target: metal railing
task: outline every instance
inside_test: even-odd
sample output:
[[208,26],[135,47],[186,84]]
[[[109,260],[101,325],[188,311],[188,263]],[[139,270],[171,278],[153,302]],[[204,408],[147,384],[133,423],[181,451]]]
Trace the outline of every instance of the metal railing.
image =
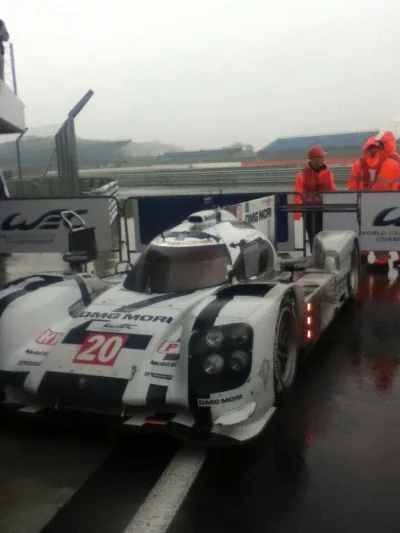
[[[119,206],[115,199],[118,198],[119,188],[118,181],[114,180],[99,187],[95,189],[91,189],[90,184],[86,191],[82,191],[82,195],[99,196],[106,196],[110,197],[109,203],[110,223],[112,224],[115,220],[119,214]],[[81,187],[82,189],[82,182]]]
[[[252,187],[273,185],[274,186],[288,186],[292,187],[299,169],[295,168],[243,168],[205,170],[161,172],[143,172],[137,173],[120,171],[123,169],[109,169],[108,180],[118,180],[120,188],[145,187],[198,187],[202,188],[212,186],[217,187],[248,186]],[[347,180],[350,173],[350,166],[332,167],[337,185],[342,186]],[[85,170],[80,170],[81,179],[108,179],[100,176],[85,177]]]
[[[54,177],[50,178],[22,178],[21,179],[13,178],[7,179],[7,184],[11,197],[29,198],[46,197],[65,197],[69,195],[63,195],[60,189],[60,180]],[[111,194],[117,196],[119,188],[119,184],[116,180],[112,180],[108,178],[86,178],[81,180],[81,190],[82,194],[87,194],[91,191],[97,191],[96,195],[109,195]],[[103,185],[106,188],[102,189]]]

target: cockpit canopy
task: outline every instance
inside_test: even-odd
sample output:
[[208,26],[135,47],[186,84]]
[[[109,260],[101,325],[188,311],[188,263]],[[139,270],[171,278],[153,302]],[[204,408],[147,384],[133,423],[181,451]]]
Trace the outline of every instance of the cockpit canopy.
[[140,257],[132,270],[128,274],[123,285],[126,289],[138,292],[155,293],[164,293],[203,289],[220,285],[227,282],[229,275],[229,267],[231,260],[226,244],[195,245],[191,246],[185,245],[178,241],[176,245],[164,244],[150,244]]

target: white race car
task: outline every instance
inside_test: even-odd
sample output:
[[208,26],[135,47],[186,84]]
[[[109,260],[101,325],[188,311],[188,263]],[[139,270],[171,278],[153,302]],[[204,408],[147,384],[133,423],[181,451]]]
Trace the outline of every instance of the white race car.
[[192,214],[184,222],[154,239],[129,271],[100,280],[91,274],[51,275],[38,274],[5,285],[0,292],[0,377],[7,403],[17,393],[24,396],[24,410],[33,413],[43,410],[84,411],[118,415],[124,424],[132,426],[163,426],[163,430],[190,438],[226,439],[242,443],[259,435],[294,384],[299,355],[313,345],[341,307],[357,290],[360,274],[359,243],[354,231],[321,232],[315,239],[313,257],[295,259],[279,257],[270,241],[250,224],[240,221],[226,209],[211,209]]

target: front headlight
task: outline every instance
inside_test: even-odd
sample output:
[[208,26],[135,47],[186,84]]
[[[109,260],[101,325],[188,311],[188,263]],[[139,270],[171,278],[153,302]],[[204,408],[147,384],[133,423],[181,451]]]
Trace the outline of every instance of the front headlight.
[[242,351],[235,351],[232,355],[229,360],[229,367],[233,370],[238,372],[243,370],[248,363],[249,361],[249,356],[246,352]]
[[224,337],[222,331],[215,329],[208,332],[205,337],[205,342],[207,346],[213,349],[217,349],[221,348]]
[[203,365],[203,369],[206,373],[210,375],[214,375],[219,373],[223,370],[224,364],[224,360],[222,356],[217,354],[211,354],[204,359]]

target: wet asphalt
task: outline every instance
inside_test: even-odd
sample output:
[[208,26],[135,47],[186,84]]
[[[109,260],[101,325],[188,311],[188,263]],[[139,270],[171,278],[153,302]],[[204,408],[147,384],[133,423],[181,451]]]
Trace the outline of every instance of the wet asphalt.
[[[209,451],[203,467],[168,529],[168,533],[202,533],[329,532],[398,533],[400,529],[400,386],[398,377],[400,358],[400,282],[392,270],[389,276],[364,276],[355,304],[346,306],[301,367],[290,403],[279,411],[259,441],[239,450],[216,449]],[[63,533],[78,531],[82,533],[122,533],[181,444],[176,440],[165,436],[123,435],[112,429],[79,425],[73,421],[68,426],[31,422],[23,423],[8,418],[0,423],[0,533]],[[19,276],[16,258],[9,258],[8,266],[3,264],[3,276]],[[54,257],[54,270],[59,267]]]

